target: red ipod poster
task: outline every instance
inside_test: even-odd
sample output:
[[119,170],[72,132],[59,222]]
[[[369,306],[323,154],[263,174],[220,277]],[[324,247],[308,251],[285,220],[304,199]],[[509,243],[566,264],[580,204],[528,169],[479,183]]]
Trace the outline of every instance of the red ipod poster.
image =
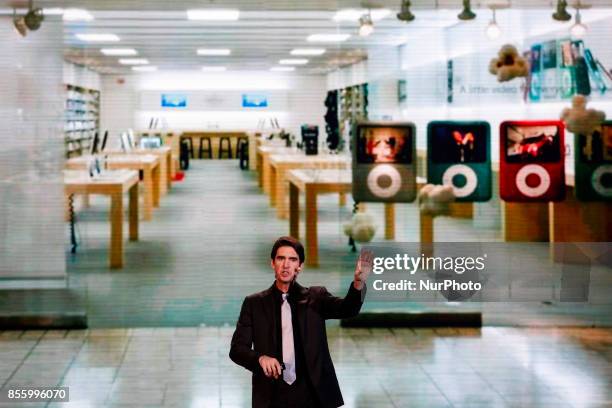
[[504,201],[513,202],[537,202],[560,201],[565,198],[564,141],[564,124],[559,121],[508,121],[500,124],[500,196]]

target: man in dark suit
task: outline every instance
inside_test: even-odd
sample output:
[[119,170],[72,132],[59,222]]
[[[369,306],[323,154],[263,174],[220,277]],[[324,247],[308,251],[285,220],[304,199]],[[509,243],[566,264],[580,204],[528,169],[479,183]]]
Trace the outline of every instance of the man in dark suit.
[[366,287],[365,282],[372,269],[372,252],[363,251],[357,262],[354,279],[345,298],[334,297],[323,287],[302,287],[295,280],[302,269],[305,257],[302,243],[290,237],[281,237],[275,243],[271,252],[271,266],[275,273],[275,282],[270,288],[245,298],[231,343],[230,359],[252,372],[252,406],[257,408],[270,407],[338,407],[344,404],[327,343],[325,320],[332,318],[348,318],[358,314],[364,299]]

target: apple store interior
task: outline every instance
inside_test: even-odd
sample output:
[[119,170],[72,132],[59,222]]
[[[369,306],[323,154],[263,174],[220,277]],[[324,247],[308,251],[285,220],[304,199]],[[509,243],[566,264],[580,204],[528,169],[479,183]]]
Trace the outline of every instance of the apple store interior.
[[[273,243],[285,235],[301,241],[306,254],[297,281],[304,287],[322,286],[335,296],[344,297],[353,283],[360,254],[374,253],[359,315],[325,320],[324,327],[345,407],[612,407],[612,33],[612,0],[203,0],[0,0],[0,354],[0,407],[254,407],[250,373],[227,356],[245,297],[275,285]],[[70,399],[14,401],[3,393],[14,388],[67,387]],[[338,406],[317,395],[320,406]]]

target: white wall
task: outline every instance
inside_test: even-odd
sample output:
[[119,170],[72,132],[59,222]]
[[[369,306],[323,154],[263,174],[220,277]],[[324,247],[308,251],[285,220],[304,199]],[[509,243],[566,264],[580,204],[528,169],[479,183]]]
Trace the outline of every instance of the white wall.
[[101,85],[100,76],[97,72],[91,70],[85,67],[66,62],[63,63],[63,80],[64,84],[68,84],[96,90],[100,90]]
[[2,96],[0,100],[0,221],[0,285],[14,279],[43,278],[65,278],[65,238],[67,229],[64,219],[64,201],[62,172],[64,157],[63,124],[64,94],[62,82],[62,48],[63,28],[60,20],[47,19],[38,31],[29,33],[26,38],[20,37],[13,28],[12,17],[0,18],[0,42],[2,46],[2,54],[0,58],[0,88]]
[[[260,119],[278,118],[280,125],[297,134],[301,125],[306,123],[319,125],[323,130],[325,109],[324,104],[326,93],[326,78],[322,76],[301,76],[283,73],[261,72],[239,72],[207,73],[196,71],[162,71],[125,76],[102,75],[101,128],[110,130],[112,135],[127,128],[146,129],[152,116],[164,118],[169,129],[203,129],[214,127],[229,129],[255,129]],[[264,93],[268,94],[269,104],[268,108],[242,108],[242,93]],[[181,93],[187,96],[187,108],[161,108],[161,93]]]

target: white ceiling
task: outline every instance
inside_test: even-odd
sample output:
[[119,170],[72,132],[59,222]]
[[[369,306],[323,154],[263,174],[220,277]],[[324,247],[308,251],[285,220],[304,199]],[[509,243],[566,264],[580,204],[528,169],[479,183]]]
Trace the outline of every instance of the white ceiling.
[[[47,8],[58,7],[86,8],[96,18],[89,22],[72,22],[65,25],[65,55],[68,60],[89,66],[101,72],[126,72],[130,69],[119,65],[117,57],[103,56],[99,50],[104,47],[136,48],[139,58],[145,58],[161,70],[199,69],[202,65],[219,65],[231,70],[266,70],[277,64],[280,59],[291,58],[289,53],[292,48],[324,47],[328,51],[322,56],[308,57],[308,65],[295,68],[297,72],[308,74],[321,74],[337,67],[351,64],[367,58],[368,49],[395,46],[404,42],[419,30],[444,27],[459,23],[456,17],[461,8],[462,0],[412,0],[416,20],[409,24],[394,18],[400,7],[401,0],[367,0],[371,7],[385,7],[391,9],[391,15],[375,23],[375,32],[371,37],[362,38],[357,35],[358,22],[336,22],[331,19],[335,11],[344,8],[360,8],[360,1],[338,0],[334,1],[312,0],[293,1],[285,0],[162,1],[158,0],[123,1],[115,0],[35,0],[35,6]],[[240,20],[227,22],[188,21],[184,10],[192,8],[236,8],[241,10]],[[353,36],[347,42],[339,44],[314,44],[306,42],[306,37],[312,33],[349,33]],[[552,13],[556,0],[511,0],[512,8],[540,9],[547,14]],[[84,43],[74,36],[78,33],[114,33],[122,39],[117,43]],[[196,55],[197,48],[230,48],[233,54],[223,57],[205,57]],[[472,2],[479,19],[490,20],[490,13],[485,7],[492,3],[499,4],[500,0]],[[27,0],[0,0],[0,8],[27,6]],[[599,7],[612,7],[612,0],[588,0],[583,2]]]

